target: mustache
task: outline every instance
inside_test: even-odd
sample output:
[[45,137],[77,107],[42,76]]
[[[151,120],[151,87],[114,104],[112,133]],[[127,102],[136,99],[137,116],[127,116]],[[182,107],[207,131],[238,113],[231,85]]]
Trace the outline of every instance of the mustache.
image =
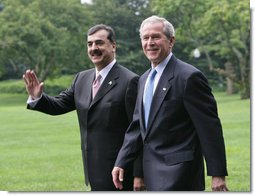
[[156,47],[150,47],[152,48],[148,48],[147,51],[151,51],[158,50],[158,48]]
[[89,53],[93,56],[94,55],[102,55],[102,52],[99,50],[97,49],[92,51]]

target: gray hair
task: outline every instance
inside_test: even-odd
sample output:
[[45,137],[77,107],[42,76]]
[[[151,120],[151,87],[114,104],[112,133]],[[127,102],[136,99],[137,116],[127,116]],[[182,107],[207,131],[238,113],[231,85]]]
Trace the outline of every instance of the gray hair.
[[167,38],[170,39],[170,38],[175,36],[175,31],[173,25],[168,21],[164,18],[153,15],[154,16],[149,17],[143,21],[141,25],[139,30],[140,34],[140,38],[141,36],[142,30],[145,25],[148,24],[159,23],[159,22],[163,23],[164,27],[163,26],[163,31]]

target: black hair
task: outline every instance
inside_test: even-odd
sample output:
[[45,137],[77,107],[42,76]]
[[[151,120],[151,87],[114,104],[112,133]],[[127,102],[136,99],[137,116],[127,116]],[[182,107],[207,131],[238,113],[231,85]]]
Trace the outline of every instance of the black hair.
[[108,26],[104,24],[100,24],[96,25],[90,28],[87,33],[87,36],[91,35],[95,33],[100,30],[106,30],[108,32],[108,36],[107,38],[110,42],[114,43],[116,42],[116,38],[114,30],[109,26]]

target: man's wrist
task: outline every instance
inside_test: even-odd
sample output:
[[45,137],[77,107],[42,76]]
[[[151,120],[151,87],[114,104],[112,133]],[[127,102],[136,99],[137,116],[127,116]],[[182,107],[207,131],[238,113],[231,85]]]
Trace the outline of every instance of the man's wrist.
[[30,94],[27,101],[27,104],[33,104],[31,103],[35,104],[36,103],[41,99],[42,95],[42,93],[39,98],[33,98]]

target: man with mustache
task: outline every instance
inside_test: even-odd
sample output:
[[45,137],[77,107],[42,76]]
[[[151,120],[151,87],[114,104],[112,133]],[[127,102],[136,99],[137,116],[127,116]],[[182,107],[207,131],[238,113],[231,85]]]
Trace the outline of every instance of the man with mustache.
[[[95,66],[95,68],[83,71],[76,75],[70,88],[55,97],[50,96],[43,93],[43,88],[44,84],[38,80],[35,71],[27,70],[23,77],[29,97],[28,104],[28,109],[36,110],[51,115],[60,115],[71,111],[76,110],[79,121],[81,140],[81,145],[84,168],[85,183],[90,185],[92,191],[113,191],[117,190],[112,181],[111,172],[119,150],[123,143],[125,132],[132,118],[137,92],[137,86],[138,76],[134,73],[117,63],[115,58],[116,48],[116,40],[114,30],[110,27],[103,24],[99,24],[89,29],[87,33],[87,49],[88,55]],[[128,164],[125,174],[125,191],[140,190],[144,189],[140,159],[138,159],[135,164]]]

